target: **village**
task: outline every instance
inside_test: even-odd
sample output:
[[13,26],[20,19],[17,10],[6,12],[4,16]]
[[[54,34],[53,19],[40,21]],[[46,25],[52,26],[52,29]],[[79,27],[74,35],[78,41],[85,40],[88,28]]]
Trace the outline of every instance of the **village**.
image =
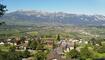
[[[80,39],[76,39],[70,38],[61,39],[59,34],[58,33],[57,38],[40,38],[39,36],[37,37],[32,37],[30,38],[26,36],[24,37],[9,38],[6,40],[0,39],[0,47],[9,47],[11,48],[7,48],[3,51],[7,50],[6,51],[9,49],[14,49],[11,51],[15,50],[14,51],[24,52],[25,51],[29,53],[29,54],[26,55],[28,56],[22,57],[22,60],[75,60],[80,58],[81,57],[81,59],[87,59],[91,59],[91,55],[89,58],[89,54],[90,54],[94,53],[89,51],[94,51],[94,47],[96,49],[103,46],[105,42],[104,41],[98,42],[94,39],[94,38],[88,41]],[[87,56],[83,55],[85,56],[82,58],[80,55],[81,51],[81,49],[83,49],[84,48],[88,50],[85,51],[85,50],[81,52],[85,52],[82,54],[87,54],[85,55]],[[4,48],[0,49],[3,50],[3,49]],[[87,53],[88,52],[90,53]]]

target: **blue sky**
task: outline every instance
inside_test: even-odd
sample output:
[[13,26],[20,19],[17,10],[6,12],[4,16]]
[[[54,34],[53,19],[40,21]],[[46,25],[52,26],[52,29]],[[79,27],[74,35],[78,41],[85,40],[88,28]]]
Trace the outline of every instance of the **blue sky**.
[[9,12],[22,9],[27,10],[32,10],[30,9],[35,10],[39,10],[46,11],[57,12],[61,11],[59,12],[67,12],[71,13],[84,14],[100,14],[105,15],[105,0],[3,0],[3,2],[6,6],[7,4],[7,7],[9,11]]

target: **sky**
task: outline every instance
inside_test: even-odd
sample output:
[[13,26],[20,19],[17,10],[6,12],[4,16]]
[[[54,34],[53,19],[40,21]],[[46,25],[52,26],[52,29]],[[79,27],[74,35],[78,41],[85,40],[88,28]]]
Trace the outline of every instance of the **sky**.
[[65,12],[69,13],[84,14],[90,14],[88,15],[93,14],[98,14],[105,15],[105,0],[1,0],[3,4],[7,5],[8,12],[10,12],[23,9],[24,10],[39,10],[43,11],[56,12]]

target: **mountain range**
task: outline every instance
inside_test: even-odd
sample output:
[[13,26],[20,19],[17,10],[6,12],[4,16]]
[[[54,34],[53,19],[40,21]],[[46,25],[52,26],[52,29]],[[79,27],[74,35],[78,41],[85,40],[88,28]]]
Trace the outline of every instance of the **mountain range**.
[[40,11],[32,10],[28,11],[24,10],[17,10],[19,11],[15,11],[13,12],[7,13],[2,17],[0,17],[0,21],[5,21],[7,24],[12,25],[85,25],[92,26],[90,25],[94,26],[93,25],[97,26],[101,26],[99,25],[104,26],[105,24],[105,16],[101,15],[92,15],[78,14],[74,14],[59,12],[48,12]]

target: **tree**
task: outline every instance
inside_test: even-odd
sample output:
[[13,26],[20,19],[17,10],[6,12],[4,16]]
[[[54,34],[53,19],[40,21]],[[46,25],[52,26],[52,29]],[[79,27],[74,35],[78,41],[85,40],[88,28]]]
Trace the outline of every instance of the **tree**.
[[[1,4],[0,5],[0,17],[4,15],[4,14],[7,10],[5,5]],[[0,25],[5,24],[5,22],[1,22]]]
[[[7,5],[0,4],[0,17],[3,16],[6,11],[7,11],[6,6]],[[1,21],[0,26],[5,23],[6,22],[2,22]]]
[[60,41],[60,35],[58,33],[57,37],[57,41]]
[[37,53],[35,55],[35,60],[46,60],[47,54],[46,56],[45,52],[41,51],[37,51]]
[[78,45],[77,46],[76,42],[74,42],[74,49],[76,49]]
[[56,45],[54,39],[53,42],[53,48],[54,50],[57,46],[57,43]]
[[21,43],[24,43],[26,39],[25,37],[21,37],[20,39]]
[[87,45],[85,47],[81,48],[80,53],[80,58],[81,60],[85,60],[89,58],[94,58],[94,54],[92,50],[89,49]]
[[10,52],[6,53],[6,56],[4,60],[22,60],[22,55],[19,53],[15,51],[16,52]]
[[36,40],[32,40],[31,42],[30,40],[30,46],[29,47],[34,50],[36,50],[38,45],[38,42]]
[[105,53],[105,44],[101,44],[103,45],[101,46],[96,47],[96,51],[100,53]]
[[69,52],[68,52],[66,57],[69,58],[69,57],[73,59],[76,58],[74,59],[79,58],[79,54],[80,55],[78,51],[74,49],[73,49]]
[[3,16],[4,14],[7,10],[5,5],[1,4],[0,5],[0,16]]
[[30,56],[30,52],[26,49],[23,53],[23,57],[26,58]]
[[3,51],[0,49],[0,60],[5,60],[6,56],[7,58],[7,53]]
[[5,25],[6,23],[5,22],[1,22],[0,25]]
[[22,60],[22,53],[21,52],[17,52],[15,51],[16,52],[7,51],[9,52],[5,51],[7,52],[3,51],[0,51],[0,60]]
[[90,40],[90,42],[92,45],[96,45],[96,40],[97,39],[93,38]]
[[14,46],[12,46],[9,48],[9,52],[15,52],[16,47]]

